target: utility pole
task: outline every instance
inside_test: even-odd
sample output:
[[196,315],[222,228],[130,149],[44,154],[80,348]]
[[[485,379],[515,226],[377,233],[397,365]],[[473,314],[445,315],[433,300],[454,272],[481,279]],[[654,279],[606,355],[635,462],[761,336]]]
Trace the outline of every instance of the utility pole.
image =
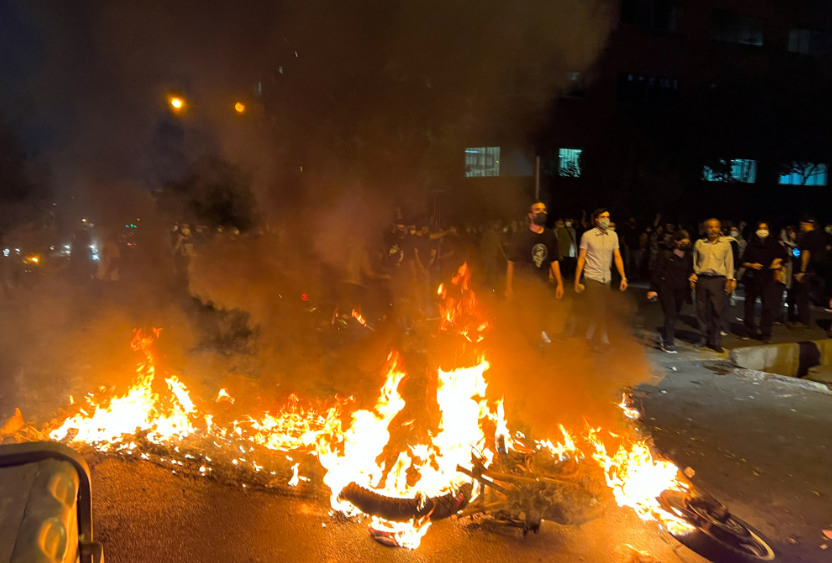
[[535,169],[534,173],[535,185],[535,199],[539,199],[540,195],[540,157],[538,154],[535,158]]

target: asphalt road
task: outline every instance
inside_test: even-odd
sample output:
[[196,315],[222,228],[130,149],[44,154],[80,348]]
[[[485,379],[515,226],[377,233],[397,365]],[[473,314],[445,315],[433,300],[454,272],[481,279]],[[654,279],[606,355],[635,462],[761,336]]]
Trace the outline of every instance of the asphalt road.
[[704,560],[677,543],[653,525],[643,523],[629,510],[613,509],[602,518],[577,527],[567,527],[545,522],[540,534],[525,537],[518,531],[453,520],[441,521],[432,526],[416,551],[385,547],[371,539],[365,524],[331,517],[327,502],[322,499],[294,497],[262,490],[249,490],[194,477],[175,475],[168,469],[145,462],[108,459],[94,468],[94,505],[97,538],[104,543],[107,561],[117,563],[159,561],[194,562],[378,562],[451,561],[491,562],[528,561],[553,562],[625,562],[623,543],[647,551],[664,563],[700,563]]
[[691,467],[697,472],[693,480],[728,505],[734,513],[760,530],[769,538],[784,561],[832,561],[832,540],[824,537],[823,530],[832,530],[832,432],[832,396],[778,383],[745,379],[720,369],[720,361],[689,357],[657,357],[670,371],[657,388],[642,389],[650,393],[645,400],[646,420],[658,447],[664,451],[681,467]]

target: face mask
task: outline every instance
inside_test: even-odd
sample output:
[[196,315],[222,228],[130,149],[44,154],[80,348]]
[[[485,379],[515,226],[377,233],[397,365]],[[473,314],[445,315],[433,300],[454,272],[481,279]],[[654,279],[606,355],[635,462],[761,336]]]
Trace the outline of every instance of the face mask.
[[756,231],[756,235],[761,239],[765,239],[769,234],[769,231],[765,229],[761,229]]
[[567,221],[565,224],[565,225],[567,228],[571,228],[572,226],[572,222]]
[[548,219],[548,214],[544,212],[540,213],[534,214],[533,221],[534,225],[541,226],[545,225]]
[[735,230],[731,230],[733,231],[730,231],[730,235],[735,238],[738,237],[739,233],[739,232]]
[[832,225],[827,225],[825,228],[825,232],[829,233],[827,234],[832,234]]
[[598,220],[598,226],[603,230],[609,229],[608,228],[610,224],[610,219],[608,218],[602,218]]

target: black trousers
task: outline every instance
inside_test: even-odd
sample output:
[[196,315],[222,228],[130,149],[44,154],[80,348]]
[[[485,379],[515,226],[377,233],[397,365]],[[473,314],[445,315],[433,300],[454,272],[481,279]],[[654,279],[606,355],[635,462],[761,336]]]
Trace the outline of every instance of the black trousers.
[[779,309],[783,286],[771,279],[763,281],[751,280],[745,287],[744,322],[749,336],[757,333],[754,313],[756,301],[759,297],[761,301],[762,310],[759,330],[764,338],[771,338],[775,311]]
[[680,312],[688,298],[690,293],[688,288],[679,289],[663,288],[659,288],[658,295],[664,314],[663,341],[665,345],[674,345],[675,341],[675,324]]
[[696,309],[701,331],[707,344],[717,347],[721,345],[721,336],[720,332],[721,316],[726,296],[725,291],[726,278],[724,276],[712,277],[699,276],[696,285]]
[[793,288],[795,289],[798,312],[799,322],[805,325],[809,325],[811,320],[810,315],[810,294],[815,282],[815,275],[811,273],[807,273],[800,282],[793,280]]

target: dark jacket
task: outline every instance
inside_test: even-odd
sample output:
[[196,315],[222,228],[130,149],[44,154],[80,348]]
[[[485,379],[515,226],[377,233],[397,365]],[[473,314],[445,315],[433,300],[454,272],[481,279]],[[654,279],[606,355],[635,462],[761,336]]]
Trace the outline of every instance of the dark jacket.
[[664,249],[659,251],[655,269],[651,281],[651,291],[657,292],[683,290],[689,288],[689,278],[694,273],[693,262],[693,255],[690,250],[686,250],[684,255],[680,257],[672,250]]
[[774,282],[774,271],[769,267],[776,258],[781,258],[784,262],[790,259],[786,250],[776,239],[777,238],[770,235],[762,240],[755,235],[751,236],[742,258],[741,263],[760,263],[764,267],[760,270],[755,270],[751,268],[747,268],[743,277],[743,283],[767,284]]

